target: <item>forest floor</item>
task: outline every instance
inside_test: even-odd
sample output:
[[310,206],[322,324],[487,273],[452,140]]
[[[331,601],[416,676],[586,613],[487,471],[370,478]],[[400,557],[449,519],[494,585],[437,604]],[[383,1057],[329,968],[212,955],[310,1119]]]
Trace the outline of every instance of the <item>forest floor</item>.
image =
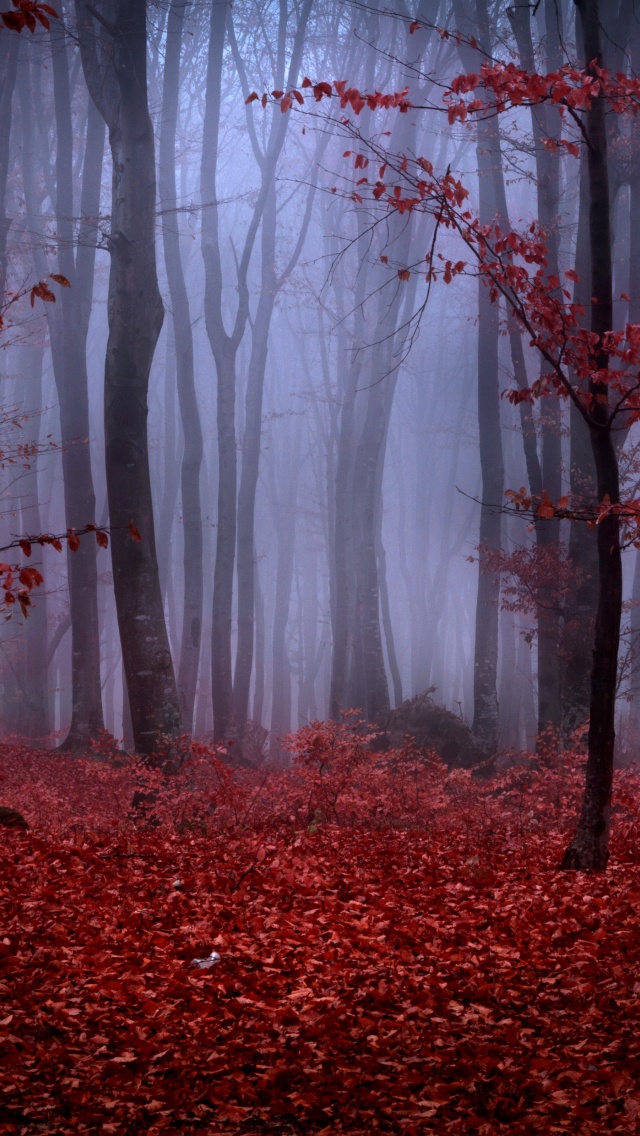
[[[372,758],[351,739],[319,726],[292,772],[233,773],[202,748],[163,793],[158,788],[147,821],[128,815],[135,770],[7,746],[0,753],[0,803],[20,808],[33,826],[27,832],[3,830],[0,858],[0,1132],[15,1134],[261,1134],[469,1133],[640,1133],[640,776],[633,770],[617,774],[612,860],[606,874],[587,876],[557,870],[575,816],[582,775],[580,754],[516,768],[485,782],[407,753]],[[192,964],[214,951],[221,959],[204,970]]]

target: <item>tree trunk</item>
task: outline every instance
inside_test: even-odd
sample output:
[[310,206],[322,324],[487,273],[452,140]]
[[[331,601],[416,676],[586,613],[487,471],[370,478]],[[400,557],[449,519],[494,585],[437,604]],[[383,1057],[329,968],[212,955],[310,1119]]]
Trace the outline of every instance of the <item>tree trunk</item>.
[[242,448],[242,468],[238,500],[237,580],[238,584],[238,638],[233,690],[236,728],[241,739],[246,726],[254,647],[254,602],[255,580],[254,538],[255,505],[260,459],[264,381],[267,359],[269,331],[277,292],[275,265],[276,247],[276,203],[275,190],[272,186],[265,208],[262,224],[262,247],[261,286],[257,309],[252,328],[252,343],[247,380],[245,425]]
[[[563,858],[563,868],[594,871],[605,869],[608,860],[615,733],[615,705],[622,596],[621,550],[618,516],[608,515],[597,527],[599,586],[591,683],[590,718],[585,792],[576,833]],[[589,172],[589,235],[591,255],[591,328],[601,339],[594,352],[593,365],[600,373],[607,370],[610,361],[602,346],[602,336],[612,328],[612,272],[605,102],[601,93],[586,114]],[[590,412],[590,431],[599,501],[608,496],[613,505],[619,502],[618,462],[609,422],[608,388],[606,382],[592,380],[589,392],[595,397]],[[582,21],[585,67],[593,75],[592,61],[602,66],[598,0],[576,0]]]
[[195,386],[192,323],[180,246],[180,229],[177,205],[175,149],[178,111],[180,58],[184,17],[189,0],[173,0],[168,13],[166,39],[162,116],[159,152],[159,176],[165,262],[171,302],[176,353],[177,385],[184,440],[181,470],[181,492],[183,527],[184,602],[178,685],[183,723],[190,732],[192,727],[200,651],[203,610],[203,553],[200,475],[203,453],[203,437]]
[[[566,598],[563,642],[562,646],[563,664],[562,687],[563,733],[567,738],[588,721],[590,709],[592,650],[598,601],[598,566],[597,545],[586,525],[574,524],[570,528],[568,554],[572,577],[575,582]],[[572,508],[585,511],[593,510],[597,502],[597,489],[588,426],[578,410],[572,403],[570,410],[570,483]],[[575,267],[579,279],[574,288],[574,302],[589,310],[591,270],[589,239],[589,183],[588,156],[585,147],[581,155],[580,188]]]
[[[498,366],[499,323],[484,281],[478,282],[478,412],[481,479],[481,504],[478,564],[478,589],[476,605],[474,663],[474,703],[473,732],[489,752],[496,749],[498,741],[498,706],[497,689],[500,574],[490,569],[489,557],[501,547],[501,509],[504,491],[504,467],[502,449]],[[479,218],[481,226],[492,223],[498,211],[496,196],[496,168],[502,161],[495,121],[492,117],[481,117],[478,122],[476,148],[479,197]],[[490,56],[489,22],[485,0],[475,0],[475,28],[482,50]],[[453,0],[458,27],[465,27],[465,13],[461,0]],[[465,64],[465,47],[460,46],[461,58]]]
[[287,763],[288,757],[280,744],[281,738],[291,730],[291,667],[286,645],[286,632],[289,615],[294,564],[296,520],[296,511],[300,465],[301,438],[299,428],[292,444],[285,446],[289,459],[286,469],[282,470],[283,489],[272,483],[271,492],[273,517],[277,543],[277,562],[272,644],[272,705],[270,735],[270,759],[278,763]]
[[[236,358],[249,315],[247,276],[257,232],[269,199],[290,116],[279,114],[273,121],[264,151],[260,147],[250,114],[247,122],[254,155],[261,169],[261,184],[237,266],[238,301],[231,332],[227,333],[223,317],[223,274],[216,195],[224,41],[231,7],[227,0],[214,0],[211,12],[201,173],[201,190],[203,206],[202,251],[205,273],[205,323],[217,371],[218,505],[212,623],[212,692],[215,740],[222,741],[238,726],[234,719],[231,643],[234,569],[238,518],[236,509],[237,465],[235,421]],[[242,491],[243,518],[241,556],[242,593],[242,634],[238,681],[238,700],[240,708],[240,729],[246,716],[247,675],[249,648],[248,605],[251,591],[248,525],[252,520],[253,470],[249,468]],[[292,87],[297,79],[311,0],[305,0],[300,6],[287,75],[285,70],[288,13],[286,5],[280,3],[275,60],[274,77],[277,87]],[[256,368],[251,379],[252,409],[248,429],[255,435],[255,409],[260,399],[255,387],[261,383],[258,371],[262,354],[266,362],[266,340],[263,333],[252,361]],[[249,93],[231,22],[229,26],[231,48],[239,66],[245,99]],[[267,334],[269,297],[266,293],[261,319]]]
[[[33,592],[27,621],[18,643],[18,650],[24,657],[22,697],[21,701],[25,714],[20,733],[43,744],[49,733],[47,695],[48,653],[47,646],[47,597],[45,585]],[[41,441],[42,378],[44,347],[38,344],[25,344],[18,348],[18,378],[21,405],[27,418],[23,428],[23,442],[37,445]],[[40,460],[36,457],[18,480],[23,535],[42,532],[40,501],[38,490]]]
[[[56,151],[56,215],[59,271],[69,280],[72,288],[61,290],[62,334],[52,336],[52,354],[60,411],[66,526],[78,529],[95,522],[95,496],[91,465],[88,385],[86,347],[93,292],[95,253],[104,145],[104,125],[93,104],[88,109],[81,200],[81,229],[77,253],[74,257],[73,206],[73,135],[68,60],[64,30],[57,19],[50,23],[57,138]],[[104,727],[100,670],[100,636],[98,616],[97,546],[91,538],[84,538],[78,550],[67,554],[72,641],[71,654],[71,722],[62,749],[82,749]]]
[[[104,68],[98,63],[94,26],[83,0],[76,0],[83,66],[90,93],[107,123],[113,160],[111,250],[108,308],[109,332],[105,370],[105,450],[115,596],[136,750],[152,755],[162,735],[174,735],[180,730],[180,712],[159,582],[148,457],[147,400],[150,369],[164,314],[157,280],[155,250],[155,216],[156,194],[154,140],[147,100],[146,59],[146,0],[117,0],[115,22],[102,29]],[[132,541],[129,524],[135,525],[143,539]]]
[[[546,274],[559,278],[558,215],[560,190],[559,179],[559,154],[551,152],[545,145],[546,139],[557,137],[556,112],[543,103],[531,110],[535,151],[538,216],[546,238],[547,250]],[[561,723],[560,668],[560,602],[552,586],[543,585],[538,596],[538,733],[542,734],[548,727],[559,727]],[[542,409],[542,453],[541,486],[554,502],[561,496],[561,429],[559,397],[553,393],[545,397]],[[515,6],[508,11],[517,42],[521,66],[530,71],[535,71],[535,62],[529,8]],[[545,41],[548,72],[558,69],[562,63],[560,47],[561,29],[557,24],[562,17],[547,4],[545,11],[547,21]],[[539,519],[536,523],[536,538],[538,549],[543,553],[560,554],[558,520]],[[541,359],[541,376],[546,372],[547,364]]]
[[3,125],[0,134],[0,305],[4,305],[6,288],[7,262],[6,246],[11,222],[5,211],[5,203],[10,154],[9,149],[11,133],[13,95],[16,81],[19,40],[16,35],[1,35],[0,40],[0,120]]

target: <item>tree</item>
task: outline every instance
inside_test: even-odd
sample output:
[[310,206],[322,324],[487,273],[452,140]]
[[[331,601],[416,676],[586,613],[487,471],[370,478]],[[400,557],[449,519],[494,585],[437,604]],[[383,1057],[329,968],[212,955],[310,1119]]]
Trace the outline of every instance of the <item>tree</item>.
[[[548,273],[546,243],[536,223],[528,235],[502,231],[500,225],[474,217],[466,205],[467,190],[450,171],[438,177],[429,161],[421,157],[410,165],[406,156],[384,152],[380,143],[367,142],[369,150],[402,184],[392,195],[384,185],[374,197],[389,211],[426,210],[435,214],[438,225],[458,233],[473,258],[493,300],[503,297],[545,362],[544,381],[511,393],[512,402],[530,401],[550,390],[571,400],[588,427],[597,487],[598,509],[589,521],[596,530],[599,570],[598,603],[594,640],[585,795],[576,833],[564,857],[563,867],[584,870],[602,870],[607,864],[611,817],[616,679],[622,597],[620,517],[635,526],[640,506],[635,501],[620,502],[618,459],[613,433],[621,418],[627,425],[638,417],[640,382],[637,372],[640,359],[637,328],[629,325],[624,332],[613,332],[610,214],[605,110],[610,103],[617,112],[640,109],[640,83],[619,73],[614,80],[603,68],[598,0],[577,0],[582,24],[584,69],[567,67],[543,77],[510,64],[483,62],[479,74],[464,74],[452,83],[447,102],[450,123],[473,113],[487,114],[487,99],[474,94],[478,87],[489,94],[495,114],[511,107],[551,101],[567,108],[578,126],[588,154],[589,232],[592,298],[589,327],[580,326],[581,306],[566,301],[557,276]],[[373,110],[392,103],[394,96],[362,93],[343,84],[334,85],[335,96],[358,113],[367,105]],[[554,504],[543,489],[533,515],[550,520],[567,514],[567,501]],[[446,261],[442,275],[445,283],[465,268],[465,262]],[[427,280],[431,283],[438,274],[432,253],[427,258]],[[532,500],[509,490],[515,507],[532,506]],[[321,97],[334,95],[329,83],[315,86]],[[358,128],[347,121],[348,134],[364,141]],[[611,359],[622,360],[625,366],[611,367]]]
[[[88,99],[80,209],[81,217],[76,241],[73,222],[73,129],[67,46],[64,29],[57,20],[50,28],[56,120],[55,195],[58,270],[71,284],[62,294],[60,319],[49,321],[53,363],[60,406],[66,522],[69,528],[77,529],[95,521],[95,496],[91,466],[87,361],[87,340],[92,303],[104,144],[104,123],[92,102]],[[72,717],[64,747],[81,749],[104,728],[101,692],[100,657],[97,586],[97,548],[94,542],[84,541],[76,552],[68,555],[69,595],[72,643],[71,691]]]
[[[232,18],[228,0],[214,0],[211,9],[201,173],[201,190],[203,207],[202,252],[205,271],[205,323],[216,367],[217,389],[218,497],[212,626],[212,691],[215,739],[224,741],[234,724],[231,636],[232,626],[233,585],[237,532],[237,450],[235,420],[236,394],[236,359],[249,317],[248,273],[256,237],[272,189],[273,181],[288,127],[288,115],[282,115],[273,123],[264,152],[254,144],[261,171],[260,186],[237,264],[237,303],[229,332],[225,324],[223,298],[223,269],[217,183],[224,47],[227,25]],[[280,3],[277,36],[276,78],[292,86],[297,80],[311,0],[303,0],[297,11],[297,21],[288,68],[285,51],[288,20],[287,6]],[[253,543],[250,537],[255,484],[253,471],[247,470],[247,480],[243,488],[243,537],[242,550],[243,616],[248,610],[253,574]],[[238,689],[243,686],[242,707],[246,705],[246,664],[249,628],[245,617],[240,655],[243,665],[238,674]],[[262,372],[259,357],[253,364]],[[266,344],[257,351],[258,357],[266,348]],[[268,305],[268,293],[263,302]]]
[[159,155],[159,184],[163,226],[164,256],[170,295],[176,350],[177,385],[184,440],[181,468],[181,490],[184,542],[183,547],[184,587],[183,620],[178,678],[178,688],[184,725],[189,731],[192,726],[200,653],[203,607],[203,554],[200,479],[203,451],[202,430],[195,386],[193,334],[189,300],[180,245],[180,223],[177,208],[175,148],[178,116],[180,59],[185,11],[189,0],[172,0],[167,17],[166,45]]
[[[154,754],[160,734],[175,734],[180,728],[180,709],[162,603],[157,564],[148,457],[147,398],[150,369],[164,314],[156,273],[155,240],[156,191],[154,138],[147,100],[146,59],[146,0],[122,0],[96,8],[76,0],[76,13],[83,68],[89,92],[108,127],[113,167],[111,235],[108,242],[111,256],[108,311],[109,335],[105,367],[105,425],[106,467],[115,597],[135,744],[140,753]],[[141,539],[132,541],[129,534],[131,526]]]

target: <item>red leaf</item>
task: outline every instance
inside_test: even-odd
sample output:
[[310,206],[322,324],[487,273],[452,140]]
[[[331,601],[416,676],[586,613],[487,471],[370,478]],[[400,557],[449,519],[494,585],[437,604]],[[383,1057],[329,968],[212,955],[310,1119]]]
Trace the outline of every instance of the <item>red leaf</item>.
[[42,584],[44,579],[41,573],[34,567],[30,566],[22,569],[19,575],[19,579],[22,584],[30,590],[35,586],[38,586]]

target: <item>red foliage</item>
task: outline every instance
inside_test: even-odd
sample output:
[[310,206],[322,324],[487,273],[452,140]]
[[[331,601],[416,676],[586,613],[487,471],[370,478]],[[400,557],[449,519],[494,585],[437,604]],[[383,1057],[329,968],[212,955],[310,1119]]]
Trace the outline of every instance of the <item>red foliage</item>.
[[[568,819],[579,798],[581,752],[528,760],[487,782],[410,752],[372,753],[361,727],[315,723],[288,741],[296,757],[292,771],[233,772],[221,751],[183,744],[160,758],[177,770],[171,779],[120,757],[119,769],[95,758],[118,755],[107,739],[91,760],[5,747],[1,800],[22,810],[34,827],[28,834],[6,832],[0,881],[0,1133],[89,1133],[395,1133],[628,1133],[640,1131],[640,1048],[638,987],[640,868],[636,847],[640,787],[635,773],[618,774],[616,835],[609,873],[592,877],[556,871]],[[147,816],[130,816],[133,788],[149,791]],[[221,960],[202,970],[191,964],[216,950]]]
[[19,32],[26,27],[32,33],[36,30],[36,20],[46,29],[50,26],[48,17],[57,17],[57,12],[49,5],[38,0],[13,0],[14,11],[0,13],[0,19],[5,28]]

